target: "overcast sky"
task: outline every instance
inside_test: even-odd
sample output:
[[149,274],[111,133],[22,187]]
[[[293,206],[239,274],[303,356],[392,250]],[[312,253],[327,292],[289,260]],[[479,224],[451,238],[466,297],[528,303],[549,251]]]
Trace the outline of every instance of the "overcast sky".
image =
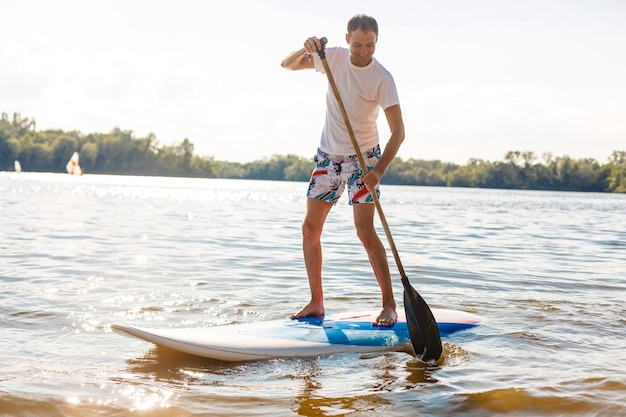
[[[161,144],[170,145],[188,138],[195,146],[195,154],[223,160],[245,162],[280,154],[312,156],[318,143],[324,117],[325,76],[312,71],[290,72],[280,68],[281,59],[311,35],[327,36],[330,46],[343,46],[346,22],[354,13],[366,13],[378,18],[380,36],[375,57],[393,74],[398,87],[407,136],[398,156],[465,164],[470,158],[501,160],[507,151],[516,150],[606,161],[613,150],[626,150],[626,1],[620,0],[459,0],[357,1],[231,0],[219,1],[101,0],[0,0],[0,112],[37,119],[37,129],[57,129],[105,133],[116,127],[133,131],[137,138],[153,132]],[[381,142],[386,142],[388,131],[381,111]]]

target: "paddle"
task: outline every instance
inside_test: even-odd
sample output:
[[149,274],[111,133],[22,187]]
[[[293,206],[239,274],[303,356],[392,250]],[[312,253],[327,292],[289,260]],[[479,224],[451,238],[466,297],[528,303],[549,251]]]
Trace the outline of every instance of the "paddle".
[[[416,356],[425,361],[438,360],[442,352],[441,341],[437,325],[431,310],[425,301],[411,285],[406,275],[376,192],[370,192],[382,224],[399,272],[404,289],[404,305],[409,334]],[[320,39],[323,48],[317,50],[335,97],[339,106],[362,171],[367,173],[367,167],[357,142],[346,111],[325,56],[324,46],[328,40],[324,37]]]

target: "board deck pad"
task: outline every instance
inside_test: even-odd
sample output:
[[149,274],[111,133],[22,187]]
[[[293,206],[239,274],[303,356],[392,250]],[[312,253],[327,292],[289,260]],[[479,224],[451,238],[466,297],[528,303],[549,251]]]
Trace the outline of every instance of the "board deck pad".
[[[147,328],[116,324],[111,325],[112,330],[125,335],[129,335],[164,347],[191,354],[224,361],[239,361],[294,357],[316,356],[350,352],[357,353],[410,350],[410,340],[405,315],[399,313],[398,322],[391,326],[375,326],[371,323],[379,315],[379,310],[328,314],[322,317],[313,317],[196,328]],[[441,337],[476,326],[481,320],[480,316],[462,311],[446,309],[432,309]]]

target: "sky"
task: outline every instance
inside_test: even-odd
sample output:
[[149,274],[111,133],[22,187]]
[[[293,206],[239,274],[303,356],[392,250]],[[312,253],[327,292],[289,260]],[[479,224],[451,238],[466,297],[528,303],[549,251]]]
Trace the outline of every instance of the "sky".
[[[407,136],[397,156],[465,164],[472,158],[493,161],[503,160],[506,151],[532,151],[540,158],[545,153],[606,162],[613,151],[626,149],[626,0],[459,0],[355,1],[235,0],[215,1],[167,0],[0,0],[0,112],[36,119],[37,130],[54,129],[104,134],[116,128],[132,131],[137,138],[153,133],[161,145],[174,145],[188,138],[195,146],[194,154],[232,162],[245,162],[289,154],[312,157],[319,142],[325,112],[326,76],[312,71],[286,71],[279,66],[282,59],[312,35],[328,37],[329,46],[345,46],[346,21],[356,13],[372,14],[379,22],[379,38],[375,56],[393,75],[398,89]],[[382,110],[378,121],[383,145],[389,133]]]

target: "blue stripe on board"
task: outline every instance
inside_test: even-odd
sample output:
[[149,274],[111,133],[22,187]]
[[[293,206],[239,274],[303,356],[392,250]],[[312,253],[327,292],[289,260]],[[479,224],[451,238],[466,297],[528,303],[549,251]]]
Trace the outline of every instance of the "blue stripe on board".
[[[322,317],[307,317],[294,320],[309,326],[319,326],[323,328],[330,344],[348,344],[373,346],[384,344],[391,337],[403,338],[408,339],[409,337],[407,322],[399,322],[392,326],[373,326],[370,322],[364,321],[340,321],[326,320]],[[476,326],[476,324],[458,323],[438,323],[439,332],[441,336],[446,336],[450,334]],[[347,335],[346,332],[352,333],[356,331],[360,334]]]
[[347,345],[352,344],[344,332],[339,327],[335,326],[328,326],[325,324],[323,328],[330,344],[338,344]]

